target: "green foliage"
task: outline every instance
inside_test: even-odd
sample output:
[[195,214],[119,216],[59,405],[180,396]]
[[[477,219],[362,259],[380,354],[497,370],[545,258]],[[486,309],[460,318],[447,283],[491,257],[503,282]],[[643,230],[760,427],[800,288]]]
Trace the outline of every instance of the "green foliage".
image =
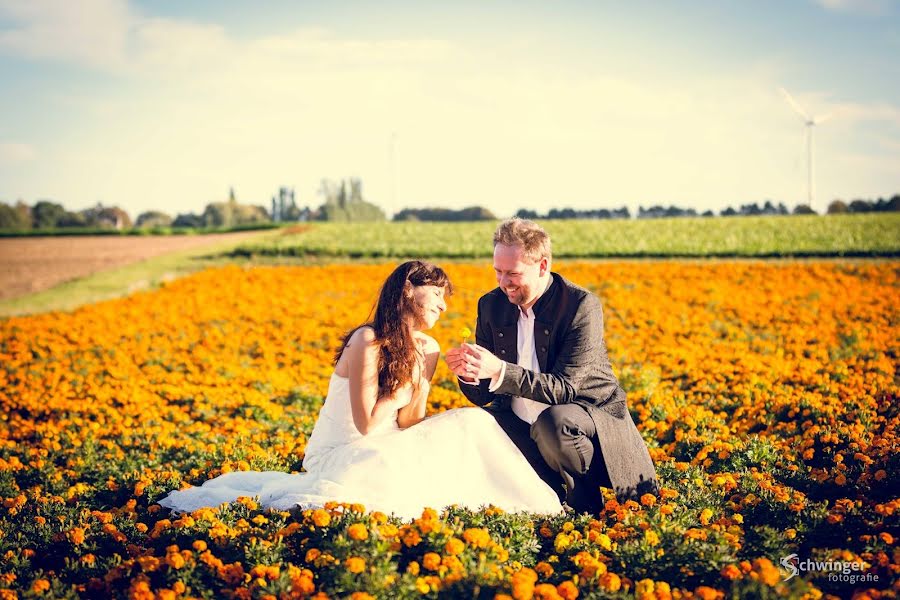
[[[796,257],[821,256],[900,256],[900,215],[892,213],[866,215],[745,217],[738,219],[698,218],[597,221],[544,221],[540,222],[553,237],[555,258],[628,257]],[[236,256],[268,256],[383,257],[483,258],[492,255],[491,238],[497,222],[444,223],[392,222],[377,225],[345,223],[316,224],[309,230],[260,243],[242,245],[230,254]]]
[[29,214],[17,209],[18,208],[0,202],[0,230],[5,229],[31,229],[31,220]]

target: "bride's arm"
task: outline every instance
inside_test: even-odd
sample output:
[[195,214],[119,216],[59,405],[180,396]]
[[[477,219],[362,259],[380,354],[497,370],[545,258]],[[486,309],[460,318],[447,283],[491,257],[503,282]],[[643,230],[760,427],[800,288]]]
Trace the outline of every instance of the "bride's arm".
[[374,331],[369,327],[362,327],[353,337],[345,350],[348,355],[350,401],[353,420],[358,431],[364,435],[384,421],[392,418],[395,410],[408,403],[403,390],[399,390],[393,397],[378,397],[378,347],[375,341]]
[[[401,408],[398,413],[397,421],[400,428],[408,428],[424,420],[426,415],[428,388],[421,385],[414,393],[412,400],[409,404]],[[430,382],[435,372],[440,353],[440,347],[436,340],[424,334],[419,334],[424,338],[423,346],[425,378]]]

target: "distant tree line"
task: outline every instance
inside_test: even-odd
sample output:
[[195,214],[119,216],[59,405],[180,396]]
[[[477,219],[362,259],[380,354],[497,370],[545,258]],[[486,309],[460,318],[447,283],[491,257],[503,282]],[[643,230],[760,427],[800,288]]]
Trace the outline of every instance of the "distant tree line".
[[[516,216],[527,219],[629,219],[632,215],[626,206],[616,209],[597,209],[579,210],[571,208],[552,209],[542,214],[530,209],[521,209],[516,212]],[[826,214],[882,212],[900,212],[900,194],[896,194],[889,199],[879,198],[875,200],[857,199],[847,203],[841,200],[835,200],[828,205]],[[781,202],[776,204],[767,199],[761,206],[757,203],[739,205],[738,209],[729,206],[719,212],[719,216],[749,216],[818,214],[806,204],[798,204],[791,211]],[[636,218],[642,219],[682,217],[715,217],[715,213],[709,209],[699,214],[695,209],[670,206],[655,205],[647,208],[640,206]]]
[[410,208],[404,209],[394,215],[393,221],[441,221],[445,222],[466,221],[497,220],[496,216],[488,209],[478,206],[473,206],[457,210],[442,208],[426,208],[420,209]]
[[272,198],[272,209],[270,213],[264,206],[238,203],[232,188],[227,201],[209,203],[201,214],[189,212],[178,214],[174,217],[162,211],[153,210],[140,213],[134,223],[126,211],[117,206],[106,207],[99,203],[94,207],[79,211],[69,211],[61,204],[48,200],[40,200],[33,207],[19,200],[14,206],[0,202],[0,229],[22,231],[37,229],[94,228],[123,230],[135,228],[148,229],[182,228],[232,228],[279,222],[314,221],[383,221],[387,218],[381,208],[362,199],[362,180],[351,178],[335,183],[324,179],[319,190],[325,201],[316,209],[297,207],[293,190],[284,187],[280,188],[278,196]]
[[884,212],[895,212],[900,211],[900,194],[896,194],[889,199],[879,198],[877,200],[855,199],[847,203],[841,200],[835,200],[828,205],[827,212],[830,214],[853,213]]
[[48,200],[40,200],[31,207],[20,200],[14,205],[0,203],[0,229],[22,230],[85,227],[124,229],[132,228],[132,222],[127,212],[117,206],[108,207],[98,204],[94,207],[75,212],[66,210],[62,205]]
[[[165,212],[154,210],[141,213],[133,223],[127,212],[117,206],[97,205],[91,208],[73,212],[50,200],[40,200],[31,207],[20,200],[14,206],[0,202],[0,229],[7,230],[74,228],[108,228],[113,229],[148,228],[230,228],[278,222],[317,221],[350,222],[387,220],[382,208],[363,199],[361,179],[348,178],[338,181],[322,180],[319,191],[323,201],[317,208],[297,207],[293,189],[282,187],[271,200],[271,211],[260,205],[247,205],[238,203],[232,188],[227,201],[208,204],[201,214],[183,213],[173,218]],[[493,212],[481,206],[472,206],[463,209],[433,208],[406,208],[394,215],[393,221],[464,221],[497,220]],[[516,212],[517,217],[532,219],[630,219],[632,215],[626,206],[610,209],[603,208],[595,209],[553,208],[542,214],[524,207]],[[826,214],[885,212],[900,212],[900,193],[889,198],[844,200],[836,199],[827,206]],[[801,204],[790,210],[782,203],[767,200],[761,205],[756,203],[740,205],[737,209],[729,206],[719,212],[719,216],[800,215],[817,213],[807,205]],[[683,217],[715,217],[712,210],[699,213],[691,208],[657,205],[646,208],[640,205],[636,219]]]

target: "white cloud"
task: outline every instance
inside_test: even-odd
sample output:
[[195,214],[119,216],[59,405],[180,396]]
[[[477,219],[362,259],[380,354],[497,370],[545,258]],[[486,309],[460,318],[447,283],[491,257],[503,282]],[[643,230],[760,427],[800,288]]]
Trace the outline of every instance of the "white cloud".
[[37,151],[33,146],[26,144],[14,142],[8,142],[0,141],[0,165],[26,162],[31,161],[37,158]]
[[[771,198],[795,205],[805,194],[803,127],[776,90],[783,68],[768,63],[746,65],[726,76],[669,72],[632,74],[626,66],[564,71],[531,54],[510,66],[489,56],[494,49],[427,39],[363,41],[313,27],[254,39],[236,39],[219,25],[145,17],[119,1],[88,4],[89,19],[68,36],[55,36],[83,17],[50,14],[69,5],[44,2],[25,8],[0,0],[0,14],[10,14],[20,29],[0,33],[0,46],[36,58],[68,61],[118,74],[121,84],[112,93],[67,95],[64,106],[71,111],[70,126],[42,146],[42,157],[54,165],[53,177],[43,177],[39,194],[54,194],[71,204],[118,203],[134,213],[154,207],[175,213],[201,210],[205,203],[222,199],[233,184],[241,201],[264,203],[279,185],[295,185],[300,204],[317,204],[315,192],[322,177],[362,176],[367,197],[394,211],[406,206],[483,204],[504,215],[521,208],[675,204],[714,209]],[[837,102],[824,93],[790,90],[813,115],[836,111],[835,120],[822,129],[820,169],[822,194],[835,196],[841,160],[864,173],[849,149],[856,125],[875,120],[886,124],[886,137],[900,125],[900,108],[889,104]],[[388,148],[393,134],[396,138],[393,180]],[[100,49],[82,50],[93,35],[101,36]],[[887,161],[898,153],[889,152],[878,160]]]
[[870,15],[880,15],[885,14],[889,11],[891,0],[814,0],[815,3],[827,10],[846,13],[854,13]]
[[13,0],[0,0],[0,16],[17,23],[15,28],[0,30],[0,50],[33,59],[52,60],[86,65],[93,68],[108,69],[120,69],[125,62],[129,29],[135,18],[123,0],[80,0],[76,3],[65,0],[31,0],[24,2]]

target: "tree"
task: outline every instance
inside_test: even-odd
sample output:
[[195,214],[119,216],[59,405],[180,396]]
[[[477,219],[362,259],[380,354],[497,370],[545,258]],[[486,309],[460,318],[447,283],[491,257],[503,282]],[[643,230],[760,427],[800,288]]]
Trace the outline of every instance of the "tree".
[[177,216],[173,223],[173,227],[185,227],[198,228],[204,226],[204,218],[193,213],[184,213]]
[[138,215],[136,222],[136,227],[141,228],[147,228],[168,227],[172,225],[174,219],[169,215],[160,211],[148,211]]
[[57,221],[57,227],[65,228],[72,227],[84,227],[89,225],[83,214],[66,211]]
[[836,199],[831,202],[827,208],[827,214],[842,214],[848,212],[848,206],[842,200]]
[[345,222],[368,221],[382,221],[387,218],[381,208],[364,200],[362,194],[362,181],[356,177],[348,180],[343,180],[338,184],[326,179],[321,182],[319,193],[324,197],[324,202],[317,211],[317,215],[320,220]]
[[863,213],[872,212],[874,208],[873,204],[870,201],[861,199],[856,199],[850,202],[849,208],[849,212],[854,213]]
[[33,224],[35,228],[55,228],[66,213],[65,209],[60,205],[47,200],[42,200],[37,202],[32,210]]
[[30,218],[25,215],[15,207],[8,205],[4,203],[0,203],[0,229],[21,230],[31,229],[31,223]]
[[809,205],[805,204],[800,204],[795,206],[793,210],[793,215],[808,215],[812,214],[813,215],[817,214]]
[[234,204],[227,202],[218,202],[207,205],[201,217],[203,221],[204,226],[209,227],[232,227],[234,223]]
[[105,207],[98,213],[98,221],[101,226],[106,226],[113,227],[117,229],[128,229],[132,227],[132,222],[130,217],[127,212],[117,206]]

